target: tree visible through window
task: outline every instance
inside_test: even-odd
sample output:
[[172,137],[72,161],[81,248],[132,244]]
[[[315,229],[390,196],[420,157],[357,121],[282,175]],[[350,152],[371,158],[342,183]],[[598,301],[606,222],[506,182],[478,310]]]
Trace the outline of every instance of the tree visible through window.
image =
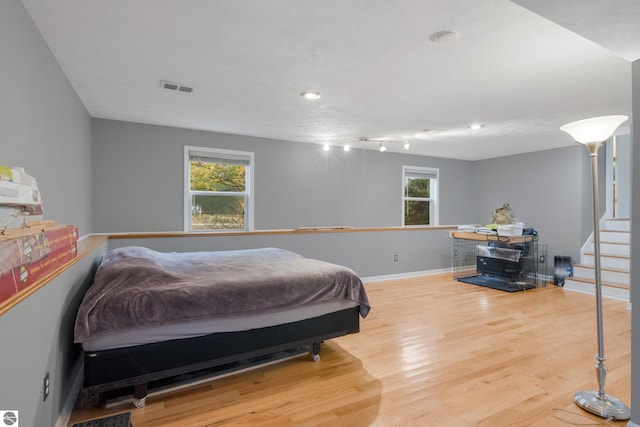
[[192,147],[187,147],[186,151],[188,174],[188,201],[185,205],[189,212],[185,227],[186,231],[209,230],[246,230],[251,228],[250,214],[251,198],[250,171],[254,153],[233,152],[226,150],[214,150]]
[[438,173],[438,169],[403,166],[403,225],[407,226],[430,225],[437,225],[437,203]]

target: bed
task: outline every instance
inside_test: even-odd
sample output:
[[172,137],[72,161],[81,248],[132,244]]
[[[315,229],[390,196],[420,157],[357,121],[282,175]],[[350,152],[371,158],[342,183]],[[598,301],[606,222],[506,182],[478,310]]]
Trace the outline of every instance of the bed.
[[75,342],[82,345],[84,352],[84,378],[81,402],[84,407],[94,406],[102,400],[103,393],[115,390],[132,390],[136,406],[143,407],[150,385],[196,372],[211,371],[226,372],[303,351],[308,352],[318,361],[321,343],[328,339],[359,332],[359,319],[367,317],[370,307],[362,281],[352,270],[342,266],[304,257],[296,253],[276,248],[267,248],[233,251],[162,253],[147,248],[130,246],[109,251],[102,258],[93,283],[86,293],[78,310],[74,331]]

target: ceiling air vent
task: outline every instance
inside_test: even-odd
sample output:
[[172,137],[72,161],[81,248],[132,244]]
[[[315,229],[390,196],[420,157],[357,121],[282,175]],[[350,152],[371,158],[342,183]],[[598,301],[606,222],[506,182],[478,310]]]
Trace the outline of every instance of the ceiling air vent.
[[175,83],[165,81],[161,81],[160,84],[162,88],[169,90],[177,91],[179,92],[192,93],[194,89],[195,88]]

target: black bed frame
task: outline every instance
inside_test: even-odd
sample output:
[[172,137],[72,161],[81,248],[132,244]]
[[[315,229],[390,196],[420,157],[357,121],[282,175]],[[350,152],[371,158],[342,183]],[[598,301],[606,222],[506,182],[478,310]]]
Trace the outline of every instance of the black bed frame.
[[124,348],[84,353],[84,381],[81,396],[81,405],[86,408],[95,406],[102,400],[104,392],[133,389],[134,405],[143,407],[150,383],[216,367],[225,368],[226,372],[246,367],[246,362],[289,350],[302,349],[312,354],[315,361],[319,360],[320,343],[328,339],[359,332],[359,306],[300,321],[246,331],[218,333],[192,338],[174,340]]

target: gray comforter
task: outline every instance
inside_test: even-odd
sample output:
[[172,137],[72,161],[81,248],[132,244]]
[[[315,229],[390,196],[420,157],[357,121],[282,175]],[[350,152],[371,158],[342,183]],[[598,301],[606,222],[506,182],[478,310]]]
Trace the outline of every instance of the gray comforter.
[[227,318],[340,299],[352,300],[359,304],[361,317],[366,317],[370,308],[363,284],[358,276],[348,268],[317,260],[305,258],[295,253],[273,248],[233,251],[178,253],[162,253],[141,247],[126,247],[110,251],[104,255],[98,268],[93,285],[88,290],[78,311],[75,327],[75,342],[81,343],[88,339],[105,335],[112,332],[185,321],[212,318]]

